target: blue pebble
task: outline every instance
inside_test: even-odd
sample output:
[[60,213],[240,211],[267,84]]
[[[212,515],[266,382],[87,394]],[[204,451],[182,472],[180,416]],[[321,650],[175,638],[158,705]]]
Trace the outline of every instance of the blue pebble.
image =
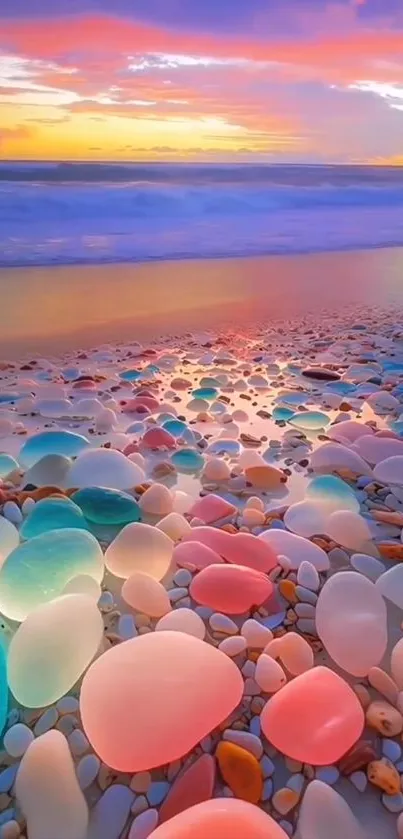
[[261,759],[260,763],[262,770],[263,776],[265,779],[269,778],[274,774],[275,768],[273,761],[265,754]]
[[293,824],[285,820],[280,820],[279,825],[289,837],[293,837],[294,829]]
[[331,786],[337,782],[340,776],[339,770],[335,767],[331,766],[324,766],[326,767],[321,767],[316,770],[316,779]]
[[273,521],[271,524],[271,528],[273,529],[277,529],[286,530],[286,527],[283,521],[281,520],[273,520]]
[[147,794],[147,798],[151,806],[156,806],[162,803],[166,797],[170,789],[170,784],[166,782],[153,782],[150,786]]
[[260,737],[261,733],[261,728],[260,717],[258,716],[254,716],[251,720],[249,726],[249,730],[250,732],[258,737]]
[[288,788],[298,793],[301,793],[305,784],[305,778],[302,774],[298,773],[291,776],[286,784],[287,788]]
[[392,796],[384,794],[382,797],[382,802],[386,808],[389,812],[394,813],[399,813],[403,811],[403,796],[402,792]]
[[402,774],[403,772],[403,761],[400,761],[400,762],[396,764],[396,768],[399,773]]
[[281,612],[271,615],[266,618],[264,618],[261,622],[264,626],[272,630],[276,628],[281,625],[284,621],[286,616],[286,611],[281,611]]
[[16,814],[14,809],[13,808],[9,808],[1,813],[0,816],[0,826],[2,826],[10,821],[14,820],[16,818]]
[[399,744],[393,740],[387,739],[382,740],[382,751],[383,755],[389,759],[392,763],[396,763],[401,759],[402,752],[401,748]]
[[264,782],[262,792],[261,801],[265,801],[269,800],[272,796],[273,792],[273,782],[271,778],[269,778]]
[[13,785],[16,777],[19,766],[19,762],[8,767],[0,773],[0,793],[5,793],[9,791]]

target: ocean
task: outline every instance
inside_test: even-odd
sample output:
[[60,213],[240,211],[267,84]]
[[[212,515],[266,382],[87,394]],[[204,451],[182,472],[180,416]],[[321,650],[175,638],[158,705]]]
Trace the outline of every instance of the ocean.
[[403,169],[389,167],[301,165],[117,163],[52,163],[2,162],[0,166],[0,265],[4,267],[110,263],[307,253],[403,246]]

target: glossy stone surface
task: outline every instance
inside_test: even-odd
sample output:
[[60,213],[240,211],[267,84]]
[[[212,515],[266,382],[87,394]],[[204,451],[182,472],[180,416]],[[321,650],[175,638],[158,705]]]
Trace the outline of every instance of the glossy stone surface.
[[200,570],[210,565],[222,563],[224,561],[219,554],[203,543],[196,541],[186,541],[186,539],[175,546],[173,554],[173,560],[176,565],[193,570],[195,569]]
[[19,458],[21,462],[27,467],[31,467],[38,461],[45,456],[50,454],[63,455],[67,457],[75,457],[89,447],[89,443],[87,439],[81,435],[64,430],[56,431],[45,431],[32,435],[23,445],[20,451]]
[[317,666],[292,680],[269,700],[263,710],[260,718],[263,731],[268,740],[283,754],[295,760],[316,765],[329,765],[337,761],[351,748],[361,735],[364,725],[364,714],[360,702],[352,690],[343,679],[325,667]]
[[202,543],[230,563],[244,566],[262,572],[268,572],[277,565],[277,553],[276,548],[272,546],[268,540],[261,540],[250,534],[246,533],[231,534],[217,528],[200,526],[192,528],[191,532],[184,535],[183,544],[189,541]]
[[338,792],[329,785],[318,780],[314,780],[308,785],[303,798],[298,820],[298,832],[300,839],[339,839],[343,837],[347,839],[374,839],[360,825],[349,806]]
[[10,689],[16,700],[22,705],[29,708],[41,708],[51,704],[66,694],[75,684],[98,651],[103,635],[103,624],[102,617],[93,598],[80,594],[72,594],[57,598],[41,605],[28,615],[11,640],[8,656],[8,677]]
[[17,775],[16,784],[16,797],[27,822],[27,831],[30,839],[87,839],[88,817],[88,808],[84,796],[79,787],[72,758],[66,738],[58,731],[52,730],[39,737],[31,743],[22,759]]
[[185,449],[180,449],[171,456],[171,462],[179,472],[190,473],[195,473],[200,471],[203,467],[205,462],[203,456],[198,452],[196,450],[183,448]]
[[138,504],[132,496],[120,490],[113,489],[102,487],[88,487],[75,492],[71,497],[72,501],[79,506],[87,520],[96,524],[105,525],[125,525],[130,523],[139,521],[141,518],[141,512]]
[[67,485],[78,489],[96,486],[121,490],[131,489],[144,480],[144,473],[140,468],[121,452],[110,449],[101,448],[83,452],[74,462],[66,478]]
[[386,649],[387,641],[387,617],[385,603],[377,587],[369,580],[362,575],[355,572],[340,572],[327,580],[320,594],[316,609],[316,625],[318,633],[328,653],[337,664],[348,672],[356,676],[365,676],[370,668],[380,662]]
[[69,529],[73,528],[78,529],[88,530],[88,524],[81,510],[73,501],[68,498],[50,497],[37,502],[21,526],[20,533],[22,539],[27,540],[52,530],[65,529]]
[[122,587],[121,594],[126,603],[134,609],[139,611],[154,618],[159,618],[171,611],[171,607],[167,591],[161,583],[146,573],[137,571],[128,578],[124,583]]
[[102,580],[104,572],[103,554],[97,540],[89,533],[83,530],[53,530],[36,537],[20,545],[10,553],[0,569],[0,610],[6,617],[18,621],[24,620],[36,607],[53,599],[61,594],[69,581],[81,574],[92,576],[98,583]]
[[287,834],[273,819],[258,807],[247,802],[229,798],[213,800],[194,806],[158,827],[150,834],[149,839],[207,839],[253,839],[287,839]]
[[323,506],[329,514],[341,510],[349,510],[352,512],[358,512],[360,508],[359,503],[354,492],[346,482],[334,475],[319,475],[311,480],[307,487],[306,493],[306,497]]
[[127,579],[138,570],[153,577],[157,580],[161,580],[167,572],[171,563],[174,546],[173,541],[159,529],[143,523],[133,523],[125,526],[109,546],[105,554],[105,564],[108,570],[117,577]]
[[250,568],[236,565],[218,564],[203,569],[192,581],[189,592],[195,601],[216,611],[228,614],[242,614],[254,606],[259,606],[269,598],[273,591],[273,586],[267,576],[260,572]]
[[4,452],[0,452],[0,478],[3,479],[19,468],[19,465],[15,458],[8,454]]
[[125,642],[109,650],[92,664],[83,679],[80,698],[81,715],[85,732],[97,754],[112,768],[130,772],[141,771],[173,761],[183,756],[227,717],[240,701],[243,691],[243,679],[236,665],[224,654],[194,637],[178,632],[164,631],[141,636]]
[[0,517],[0,564],[2,564],[6,557],[19,545],[20,541],[19,533],[14,524],[3,517]]
[[209,801],[212,797],[216,773],[214,758],[208,754],[204,754],[193,763],[190,767],[185,769],[176,779],[167,797],[160,808],[159,815],[159,824],[163,823],[189,808],[205,801]]
[[318,571],[324,571],[329,569],[330,565],[328,557],[324,550],[307,539],[292,533],[281,530],[274,529],[270,529],[261,534],[258,539],[269,545],[276,554],[286,556],[290,561],[292,569],[298,569],[302,561],[310,562]]
[[384,484],[390,485],[403,486],[403,456],[399,455],[387,458],[377,464],[374,470],[374,478]]

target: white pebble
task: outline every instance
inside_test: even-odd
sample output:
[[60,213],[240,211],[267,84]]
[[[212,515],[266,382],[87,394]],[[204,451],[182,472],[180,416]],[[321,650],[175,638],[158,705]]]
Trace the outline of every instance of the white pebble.
[[29,727],[21,723],[17,723],[8,730],[4,736],[4,748],[9,755],[13,757],[19,757],[23,755],[34,738],[34,734]]
[[279,555],[277,558],[278,564],[282,567],[285,572],[289,572],[291,568],[291,564],[292,564],[289,558],[283,555]]
[[35,506],[35,502],[36,503],[34,499],[30,497],[29,497],[24,500],[24,501],[21,508],[22,513],[24,517],[29,516],[27,515],[31,512]]
[[306,561],[302,561],[298,569],[297,576],[298,584],[312,591],[318,591],[320,584],[320,580],[319,575],[315,567],[310,563],[310,562]]
[[129,832],[128,839],[147,839],[157,826],[158,822],[158,811],[155,809],[148,809],[136,817]]
[[241,634],[246,640],[248,647],[262,649],[273,639],[273,634],[270,629],[261,624],[256,619],[248,619],[243,623],[241,630]]
[[240,731],[231,729],[226,729],[223,733],[223,740],[233,743],[243,748],[255,756],[259,761],[263,754],[263,746],[261,740],[255,735],[249,732]]
[[220,650],[230,657],[234,657],[245,651],[247,646],[246,639],[242,636],[235,636],[224,639],[220,644],[218,648]]
[[44,712],[38,720],[34,728],[34,733],[36,737],[40,736],[47,732],[54,727],[58,719],[58,713],[55,707],[50,707]]
[[3,825],[0,829],[0,839],[18,839],[21,835],[20,825],[13,819]]
[[101,763],[98,757],[93,754],[83,756],[77,765],[76,770],[77,778],[81,789],[84,790],[88,788],[96,779],[100,769]]
[[69,735],[68,740],[69,746],[73,756],[78,757],[82,756],[89,748],[89,743],[86,737],[82,731],[77,728]]
[[227,616],[220,613],[215,613],[210,617],[209,622],[210,626],[213,631],[223,633],[223,634],[234,635],[238,633],[238,628],[236,624],[232,619]]
[[276,692],[284,686],[287,680],[284,671],[279,663],[269,655],[263,654],[259,656],[256,666],[255,675],[255,679],[260,688],[265,692],[272,693]]
[[12,501],[7,501],[3,507],[3,514],[6,519],[16,525],[20,525],[23,520],[23,516],[21,511],[16,502]]

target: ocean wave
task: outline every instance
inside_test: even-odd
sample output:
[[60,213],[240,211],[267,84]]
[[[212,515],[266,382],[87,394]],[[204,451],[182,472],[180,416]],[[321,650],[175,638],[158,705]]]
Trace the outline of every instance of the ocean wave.
[[[208,167],[208,177],[201,178],[203,167],[151,166],[153,180],[144,180],[145,169],[141,166],[143,181],[99,181],[99,166],[84,165],[86,173],[97,171],[97,180],[67,181],[38,179],[39,163],[34,178],[31,164],[26,164],[25,180],[0,179],[0,265],[11,265],[119,261],[133,261],[316,251],[403,245],[403,176],[396,170],[393,180],[388,169],[371,177],[366,167]],[[249,181],[234,182],[234,171],[245,175],[245,170],[271,170],[270,181],[249,176]],[[282,182],[273,182],[273,169],[282,171]],[[161,179],[161,171],[170,173],[172,181]],[[340,169],[337,183],[331,182],[336,168]],[[47,168],[46,172],[58,171],[58,164]],[[1,164],[0,173],[7,170],[7,164]],[[104,165],[108,172],[114,166]],[[74,172],[79,164],[71,164]]]

